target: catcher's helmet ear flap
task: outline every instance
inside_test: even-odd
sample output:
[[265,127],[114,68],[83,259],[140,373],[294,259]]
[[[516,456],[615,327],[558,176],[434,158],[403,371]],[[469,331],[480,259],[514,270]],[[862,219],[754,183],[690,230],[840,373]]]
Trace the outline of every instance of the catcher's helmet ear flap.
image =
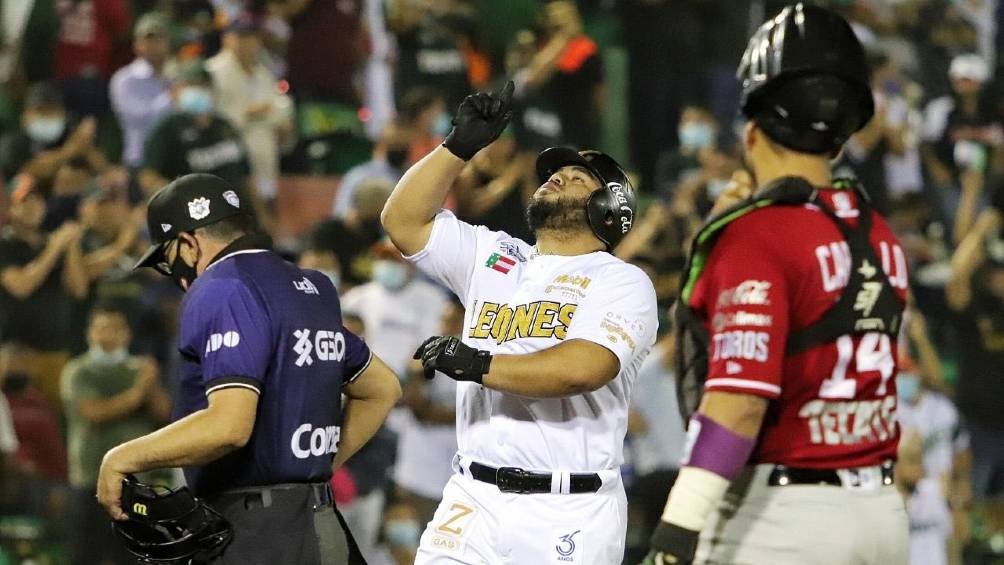
[[163,564],[188,563],[191,558],[209,559],[219,554],[232,539],[233,533],[230,523],[215,510],[193,495],[187,487],[172,489],[140,483],[130,476],[123,480],[122,507],[129,519],[125,521],[113,521],[112,525],[128,551],[142,563]]
[[592,150],[579,151],[566,147],[551,147],[537,155],[536,170],[541,183],[545,181],[557,170],[564,166],[573,165],[581,166],[592,172],[599,180],[602,186],[591,195],[587,202],[587,216],[590,228],[594,235],[604,243],[608,250],[612,250],[631,229],[637,208],[636,195],[626,173],[613,158],[601,152]]
[[737,71],[737,78],[741,83],[741,111],[777,142],[796,151],[819,154],[835,151],[870,120],[874,112],[874,104],[870,87],[869,69],[863,48],[849,24],[837,13],[809,4],[799,3],[786,7],[774,18],[763,24],[750,40]]

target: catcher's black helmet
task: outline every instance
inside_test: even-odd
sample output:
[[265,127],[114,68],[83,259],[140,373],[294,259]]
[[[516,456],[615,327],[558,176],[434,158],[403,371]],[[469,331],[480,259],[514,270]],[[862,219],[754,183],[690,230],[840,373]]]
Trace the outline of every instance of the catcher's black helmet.
[[536,171],[541,182],[545,181],[557,170],[564,166],[575,165],[581,166],[592,172],[600,181],[603,186],[591,195],[587,203],[587,215],[590,227],[595,236],[606,245],[608,250],[613,249],[629,231],[632,226],[637,207],[635,192],[625,172],[613,158],[601,152],[592,150],[578,151],[568,147],[553,147],[544,150],[538,156],[536,162]]
[[186,486],[172,490],[159,486],[153,486],[141,483],[131,476],[123,481],[122,508],[129,518],[125,521],[112,521],[113,527],[128,549],[141,563],[158,564],[188,564],[194,558],[207,559],[219,554],[232,538],[233,533],[229,522],[215,510],[193,495]]
[[763,24],[750,40],[737,72],[737,78],[741,83],[741,111],[777,142],[796,151],[819,154],[835,151],[870,120],[874,112],[874,104],[869,83],[869,71],[863,48],[849,24],[837,13],[809,4],[799,3],[785,7],[775,18]]

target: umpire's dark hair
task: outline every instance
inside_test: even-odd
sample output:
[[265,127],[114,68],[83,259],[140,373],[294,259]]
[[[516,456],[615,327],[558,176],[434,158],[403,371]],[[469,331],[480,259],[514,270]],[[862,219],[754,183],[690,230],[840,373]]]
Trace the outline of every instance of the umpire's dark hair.
[[197,228],[195,232],[200,232],[207,236],[220,241],[229,241],[241,236],[250,234],[261,231],[256,218],[253,214],[247,214],[243,213],[226,217],[216,222]]

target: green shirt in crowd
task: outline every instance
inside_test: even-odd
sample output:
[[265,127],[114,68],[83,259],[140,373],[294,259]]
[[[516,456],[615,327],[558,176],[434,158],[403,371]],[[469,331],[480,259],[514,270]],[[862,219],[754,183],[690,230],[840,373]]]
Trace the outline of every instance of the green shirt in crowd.
[[62,394],[67,422],[69,477],[70,486],[94,489],[96,483],[101,462],[106,452],[120,444],[151,432],[160,427],[144,406],[121,418],[100,423],[90,422],[80,414],[79,406],[82,401],[90,399],[108,399],[129,389],[137,379],[141,365],[137,357],[129,357],[124,362],[112,363],[97,362],[89,352],[71,360],[65,368],[62,377]]

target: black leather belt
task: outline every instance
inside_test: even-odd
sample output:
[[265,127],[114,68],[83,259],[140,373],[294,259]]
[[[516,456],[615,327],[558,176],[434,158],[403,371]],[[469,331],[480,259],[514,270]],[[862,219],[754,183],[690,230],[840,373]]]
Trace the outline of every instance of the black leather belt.
[[[501,492],[522,494],[545,493],[552,493],[552,474],[531,472],[515,467],[504,467],[496,468],[475,462],[471,462],[469,467],[470,475],[476,480],[497,486]],[[568,491],[571,494],[597,492],[602,485],[602,479],[596,473],[571,473]]]
[[[769,475],[768,486],[809,485],[822,485],[845,486],[836,470],[830,469],[817,469],[793,468],[782,465],[776,465]],[[890,485],[894,484],[894,473],[892,464],[883,464],[881,467],[882,485]]]
[[273,496],[280,496],[284,493],[305,489],[310,489],[314,509],[335,505],[330,483],[326,482],[317,483],[286,483],[229,489],[207,498],[219,500],[229,497],[244,497],[245,508],[267,508],[271,506]]

